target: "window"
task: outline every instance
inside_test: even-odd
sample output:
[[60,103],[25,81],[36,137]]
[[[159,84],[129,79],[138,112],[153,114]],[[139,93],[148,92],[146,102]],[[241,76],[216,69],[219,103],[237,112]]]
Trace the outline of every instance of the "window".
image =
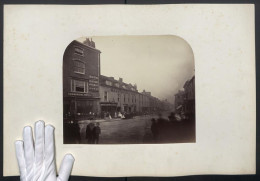
[[74,60],[74,72],[77,73],[85,74],[85,63],[82,62],[78,60]]
[[115,86],[118,87],[119,87],[119,83],[115,83]]
[[108,92],[106,90],[104,93],[104,100],[107,101],[108,101]]
[[106,81],[106,85],[112,86],[112,82],[107,80]]
[[84,56],[84,52],[82,48],[76,47],[75,46],[74,53],[81,56]]
[[120,94],[118,94],[118,102],[120,102]]
[[88,92],[87,89],[88,91],[87,87],[88,87],[85,81],[75,80],[71,80],[71,91],[74,92]]

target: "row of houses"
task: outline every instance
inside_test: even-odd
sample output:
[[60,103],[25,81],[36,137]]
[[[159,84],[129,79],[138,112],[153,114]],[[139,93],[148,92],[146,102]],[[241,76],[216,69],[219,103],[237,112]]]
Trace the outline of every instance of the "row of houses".
[[117,80],[112,77],[105,76],[100,74],[100,55],[101,51],[96,48],[95,42],[87,38],[83,43],[75,40],[70,43],[64,52],[63,63],[63,105],[64,121],[71,118],[79,120],[87,119],[92,115],[99,116],[103,112],[109,113],[113,116],[115,112],[128,113],[147,113],[161,111],[171,109],[171,104],[166,100],[162,101],[151,95],[151,93],[144,90],[142,92],[138,92],[137,85],[123,82],[122,77]]
[[192,78],[186,81],[183,87],[183,90],[178,90],[180,91],[176,94],[175,95],[175,111],[178,113],[182,113],[192,118],[196,118],[194,117],[195,115],[195,76],[192,77]]

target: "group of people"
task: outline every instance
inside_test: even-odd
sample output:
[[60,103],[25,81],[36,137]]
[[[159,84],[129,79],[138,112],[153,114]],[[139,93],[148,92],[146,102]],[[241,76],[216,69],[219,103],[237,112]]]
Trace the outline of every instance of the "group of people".
[[90,144],[98,144],[99,142],[99,136],[101,133],[101,128],[99,127],[99,123],[97,123],[99,122],[95,123],[92,122],[88,124],[86,130],[86,135],[87,143]]
[[158,119],[152,118],[151,121],[151,130],[153,137],[154,144],[155,143],[166,143],[179,142],[183,142],[193,136],[193,131],[192,127],[193,127],[190,121],[182,119],[180,119],[178,115],[174,113],[171,113],[168,117],[168,119],[163,118],[161,114],[158,115]]

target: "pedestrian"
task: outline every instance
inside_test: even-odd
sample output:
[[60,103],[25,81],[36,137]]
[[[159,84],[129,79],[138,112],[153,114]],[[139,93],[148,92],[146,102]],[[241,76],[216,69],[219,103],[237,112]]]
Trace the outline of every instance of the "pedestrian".
[[73,126],[72,130],[74,139],[76,144],[79,144],[81,142],[80,129],[78,122],[75,121],[73,124]]
[[153,117],[151,120],[152,124],[151,126],[151,130],[153,137],[154,142],[157,142],[158,140],[158,126],[156,121]]
[[94,141],[92,140],[94,140],[93,135],[93,130],[95,126],[94,123],[92,123],[92,122],[88,124],[86,130],[86,135],[87,143],[89,144],[93,144]]
[[157,122],[156,126],[157,124],[158,133],[157,142],[164,143],[167,138],[166,132],[168,124],[167,126],[167,120],[163,118],[161,113],[159,113],[158,116]]
[[93,136],[94,144],[98,144],[99,142],[99,136],[101,133],[101,128],[99,127],[99,123],[96,123],[94,128],[93,131]]

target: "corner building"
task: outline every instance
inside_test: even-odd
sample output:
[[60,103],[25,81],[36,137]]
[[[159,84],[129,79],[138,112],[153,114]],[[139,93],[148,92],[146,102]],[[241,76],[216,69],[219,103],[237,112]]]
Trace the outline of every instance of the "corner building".
[[100,102],[99,89],[100,61],[100,51],[95,48],[95,43],[91,40],[87,38],[83,43],[75,40],[70,43],[66,49],[64,54],[63,61],[63,111],[64,121],[69,120],[82,120],[87,119],[92,116],[100,112],[99,100]]

